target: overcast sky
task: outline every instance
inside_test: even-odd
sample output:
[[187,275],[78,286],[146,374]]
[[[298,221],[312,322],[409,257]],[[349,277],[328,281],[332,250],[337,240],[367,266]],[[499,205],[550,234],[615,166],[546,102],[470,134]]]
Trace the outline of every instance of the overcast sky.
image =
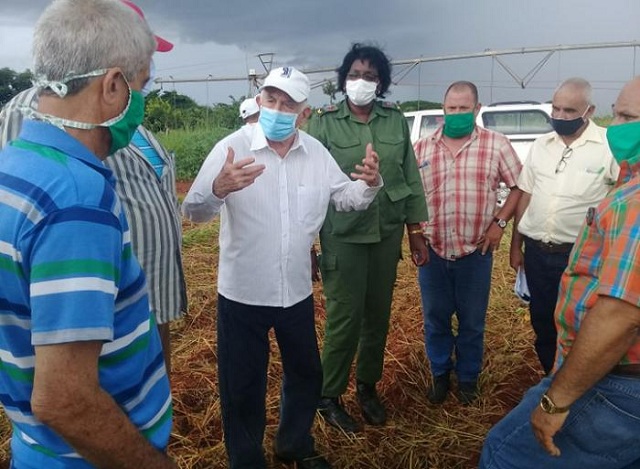
[[[173,51],[155,56],[159,76],[166,78],[245,77],[251,68],[260,73],[264,70],[256,54],[274,52],[273,65],[293,65],[303,69],[337,67],[353,41],[375,42],[394,60],[481,52],[487,49],[498,50],[544,46],[629,41],[640,39],[640,0],[587,1],[583,0],[394,0],[138,0],[153,30],[176,44]],[[394,68],[396,82],[387,98],[402,101],[420,98],[439,102],[448,83],[460,79],[472,80],[479,86],[481,102],[512,100],[549,100],[557,83],[570,76],[582,76],[592,82],[598,114],[607,114],[622,84],[640,70],[640,50],[632,48],[556,52],[524,90],[494,61],[488,58],[426,63],[408,72],[401,65]],[[30,49],[33,25],[48,0],[0,0],[0,66],[20,71],[31,67]],[[163,88],[187,94],[201,103],[230,102],[229,96],[239,97],[249,93],[247,81],[204,84],[165,84]],[[525,76],[546,54],[508,55],[501,59],[519,76]],[[310,104],[321,105],[329,101],[318,87],[312,93]],[[311,75],[312,82],[334,77],[333,73]]]

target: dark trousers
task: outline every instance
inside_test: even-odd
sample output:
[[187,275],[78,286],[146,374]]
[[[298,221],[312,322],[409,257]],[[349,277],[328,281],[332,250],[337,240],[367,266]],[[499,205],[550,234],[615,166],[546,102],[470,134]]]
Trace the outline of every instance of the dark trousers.
[[[479,250],[453,261],[442,258],[431,248],[429,248],[429,262],[420,268],[418,278],[422,297],[426,352],[433,376],[441,376],[454,368],[452,357],[454,351],[456,356],[455,371],[460,382],[476,382],[481,371],[483,358],[483,343],[486,314],[490,293],[493,256],[491,252],[482,255]],[[455,312],[458,319],[458,330],[455,336],[452,330],[452,317]]]
[[528,287],[530,292],[530,309],[531,323],[536,335],[535,344],[535,349],[545,374],[549,374],[553,366],[555,358],[557,335],[554,316],[560,282],[563,273],[568,263],[570,252],[562,253],[550,253],[543,250],[530,239],[525,237],[524,265]]
[[283,375],[280,408],[280,420],[275,443],[278,454],[292,458],[304,457],[314,452],[314,440],[310,433],[321,391],[322,374],[314,323],[314,312],[312,296],[289,308],[253,306],[232,301],[218,295],[218,375],[225,443],[231,469],[246,468],[267,468],[262,445],[266,420],[265,404],[267,381],[267,370],[270,350],[268,332],[273,327],[282,359]]

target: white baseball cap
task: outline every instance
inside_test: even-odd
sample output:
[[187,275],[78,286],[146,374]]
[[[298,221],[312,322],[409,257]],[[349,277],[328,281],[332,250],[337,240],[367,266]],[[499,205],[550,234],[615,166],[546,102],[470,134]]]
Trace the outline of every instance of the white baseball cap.
[[239,115],[243,120],[259,112],[260,110],[255,98],[246,98],[241,104],[239,108]]
[[305,101],[308,97],[310,93],[310,86],[308,77],[294,67],[286,66],[277,68],[271,71],[260,88],[260,91],[267,87],[274,87],[286,93],[295,101],[299,103]]

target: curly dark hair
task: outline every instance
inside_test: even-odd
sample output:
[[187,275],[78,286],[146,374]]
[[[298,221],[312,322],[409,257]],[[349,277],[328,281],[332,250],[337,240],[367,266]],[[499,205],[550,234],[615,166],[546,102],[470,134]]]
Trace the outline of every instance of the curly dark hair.
[[379,78],[379,87],[377,93],[377,97],[384,98],[384,95],[388,90],[391,83],[391,64],[389,58],[383,53],[381,49],[375,46],[367,44],[354,43],[349,51],[345,56],[341,65],[336,71],[338,74],[338,79],[337,86],[340,91],[345,92],[345,84],[347,76],[354,61],[359,60],[369,62],[377,71]]

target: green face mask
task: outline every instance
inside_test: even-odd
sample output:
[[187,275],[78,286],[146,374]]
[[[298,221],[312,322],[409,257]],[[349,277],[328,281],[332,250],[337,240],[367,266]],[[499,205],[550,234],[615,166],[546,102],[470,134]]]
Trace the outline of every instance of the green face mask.
[[447,136],[455,139],[464,137],[468,135],[473,131],[475,124],[475,116],[473,112],[468,113],[446,114],[444,116],[444,128],[443,133]]
[[640,160],[640,121],[636,121],[615,125],[609,126],[606,133],[609,146],[616,161],[621,167],[623,162],[627,162],[630,166],[636,163]]
[[141,92],[129,89],[130,98],[127,106],[123,112],[118,116],[100,125],[107,127],[111,135],[111,144],[109,154],[113,154],[118,150],[124,148],[129,145],[138,126],[142,123],[144,116],[144,98]]

